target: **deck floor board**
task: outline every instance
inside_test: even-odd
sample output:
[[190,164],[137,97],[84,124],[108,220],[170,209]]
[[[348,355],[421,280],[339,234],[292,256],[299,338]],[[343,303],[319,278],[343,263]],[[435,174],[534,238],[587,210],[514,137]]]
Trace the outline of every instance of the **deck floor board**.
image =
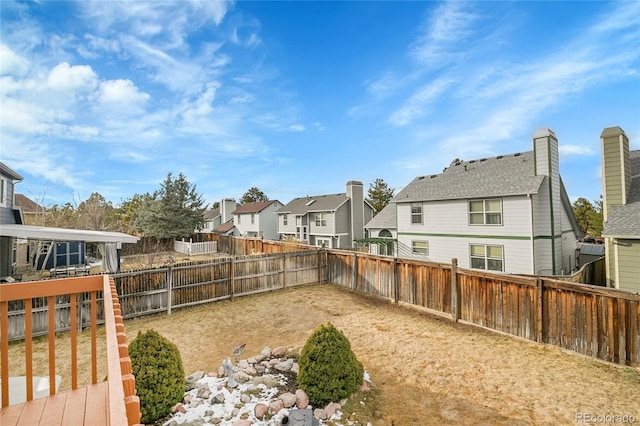
[[2,408],[0,422],[1,426],[19,426],[23,425],[34,426],[53,426],[61,425],[78,426],[82,425],[93,426],[108,425],[107,381],[58,394],[52,396],[38,399],[15,405]]

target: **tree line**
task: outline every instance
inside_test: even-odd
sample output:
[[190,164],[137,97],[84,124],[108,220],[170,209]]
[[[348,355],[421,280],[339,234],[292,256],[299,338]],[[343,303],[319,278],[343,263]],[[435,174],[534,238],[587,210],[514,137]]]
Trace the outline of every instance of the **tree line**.
[[[189,182],[185,175],[180,173],[176,176],[169,172],[159,188],[152,193],[136,194],[116,205],[106,199],[98,192],[92,193],[86,200],[53,205],[38,213],[37,224],[45,226],[103,231],[114,231],[159,239],[174,238],[188,238],[197,230],[202,229],[205,222],[204,214],[208,207],[203,198],[197,191],[196,185]],[[387,185],[383,179],[376,179],[370,186],[368,192],[368,201],[374,208],[376,213],[383,209],[391,200],[395,191]],[[262,190],[254,186],[248,189],[239,199],[239,205],[270,200]],[[217,208],[219,203],[215,201],[210,208]]]

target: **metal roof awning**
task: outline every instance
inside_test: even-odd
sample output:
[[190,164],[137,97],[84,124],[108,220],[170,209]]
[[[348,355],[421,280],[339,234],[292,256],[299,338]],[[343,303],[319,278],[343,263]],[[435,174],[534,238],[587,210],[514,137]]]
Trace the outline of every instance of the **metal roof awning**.
[[140,238],[131,235],[119,232],[70,229],[14,224],[2,224],[0,227],[0,236],[29,239],[56,241],[72,241],[130,243],[135,244]]

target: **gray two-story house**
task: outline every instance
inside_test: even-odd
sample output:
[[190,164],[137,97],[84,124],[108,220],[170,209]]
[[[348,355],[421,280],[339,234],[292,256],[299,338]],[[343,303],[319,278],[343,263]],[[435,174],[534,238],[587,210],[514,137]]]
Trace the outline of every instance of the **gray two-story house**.
[[[15,192],[14,187],[15,183],[23,180],[22,176],[4,164],[0,162],[0,226],[10,224],[22,224],[23,220],[20,209],[14,207],[14,202]],[[12,272],[12,266],[14,259],[13,238],[6,236],[0,236],[0,253],[3,253],[0,257],[0,277],[10,276]]]
[[364,199],[363,184],[358,181],[349,181],[346,185],[346,193],[309,196],[295,198],[277,211],[278,217],[278,233],[281,240],[290,240],[330,248],[354,248],[354,241],[364,237],[364,226],[373,216],[374,208]]

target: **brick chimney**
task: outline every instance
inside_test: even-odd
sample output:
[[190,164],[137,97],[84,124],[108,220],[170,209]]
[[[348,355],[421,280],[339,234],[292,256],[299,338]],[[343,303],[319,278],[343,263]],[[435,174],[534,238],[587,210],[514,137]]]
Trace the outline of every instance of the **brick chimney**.
[[617,126],[604,129],[601,134],[602,159],[603,203],[603,218],[606,223],[609,211],[612,206],[626,204],[631,182],[631,172],[629,152],[629,141],[623,129]]
[[350,199],[351,215],[351,244],[353,247],[353,240],[364,238],[364,204],[363,183],[358,181],[349,181],[346,185],[346,196]]

